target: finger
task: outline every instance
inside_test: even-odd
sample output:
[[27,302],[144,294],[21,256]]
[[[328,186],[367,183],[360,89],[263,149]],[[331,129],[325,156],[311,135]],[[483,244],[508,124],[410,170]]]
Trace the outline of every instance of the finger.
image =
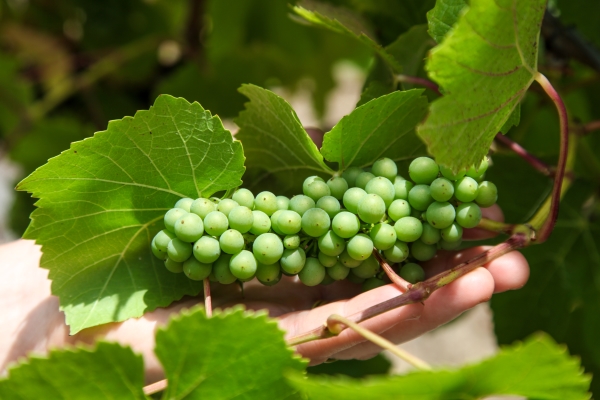
[[[479,228],[474,228],[470,229],[464,229],[463,234],[463,240],[481,240],[491,238],[497,236],[497,233],[486,230]],[[504,222],[504,215],[500,207],[496,203],[490,207],[485,208],[481,208],[482,213],[482,217],[496,221]]]

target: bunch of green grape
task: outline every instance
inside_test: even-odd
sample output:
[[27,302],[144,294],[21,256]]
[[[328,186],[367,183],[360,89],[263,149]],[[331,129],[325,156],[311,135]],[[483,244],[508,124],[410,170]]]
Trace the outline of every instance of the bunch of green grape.
[[289,198],[264,191],[255,196],[247,189],[238,189],[229,199],[182,198],[164,216],[165,228],[152,239],[152,251],[172,273],[184,273],[192,280],[210,279],[223,285],[255,279],[268,286],[276,284],[283,275],[296,276],[308,287],[345,279],[362,284],[365,291],[384,284],[387,278],[373,252],[377,252],[406,280],[413,283],[423,280],[425,275],[418,262],[433,259],[438,249],[454,250],[461,245],[463,229],[476,227],[481,218],[481,208],[493,205],[498,198],[495,184],[482,180],[489,164],[486,157],[479,166],[455,173],[438,165],[431,158],[419,157],[410,164],[408,171],[411,181],[399,176],[396,163],[388,158],[378,159],[369,171],[352,167],[326,181],[316,175],[304,180],[302,194]]

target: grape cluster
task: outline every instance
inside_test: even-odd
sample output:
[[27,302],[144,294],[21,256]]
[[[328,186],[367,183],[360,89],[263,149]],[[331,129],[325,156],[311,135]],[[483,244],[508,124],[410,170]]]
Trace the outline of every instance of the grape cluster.
[[481,207],[489,207],[497,201],[497,190],[495,184],[482,180],[488,166],[487,157],[477,166],[455,173],[426,157],[419,157],[410,164],[408,171],[411,181],[399,176],[395,162],[387,158],[377,160],[369,171],[352,167],[326,181],[317,176],[308,177],[303,184],[303,194],[289,198],[264,191],[255,196],[247,189],[239,189],[229,199],[182,198],[164,216],[165,229],[159,232],[152,241],[152,251],[172,273],[184,273],[192,280],[210,279],[223,284],[249,281],[255,277],[266,286],[275,285],[283,275],[296,275],[308,287],[345,279],[362,284],[365,291],[384,284],[386,277],[373,253],[375,248],[406,281],[414,283],[424,279],[424,271],[417,262],[432,259],[439,248],[448,250],[455,249],[461,245],[463,228],[474,228],[481,219]]

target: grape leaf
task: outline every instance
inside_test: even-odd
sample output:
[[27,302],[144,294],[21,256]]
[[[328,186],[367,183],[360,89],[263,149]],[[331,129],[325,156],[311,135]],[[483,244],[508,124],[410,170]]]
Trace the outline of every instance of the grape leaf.
[[406,160],[425,153],[423,145],[416,135],[415,130],[416,125],[424,118],[427,111],[427,99],[422,95],[423,89],[417,89],[406,91],[398,91],[375,99],[357,108],[344,118],[329,132],[325,134],[321,152],[328,161],[337,162],[341,171],[351,166],[364,167],[368,166],[381,157],[388,157],[396,161]]
[[437,43],[441,43],[446,35],[452,28],[457,21],[462,11],[469,3],[465,0],[437,0],[434,8],[427,13],[429,31],[428,31],[431,36]]
[[31,357],[27,360],[9,369],[9,377],[0,381],[0,399],[30,399],[59,400],[69,399],[74,400],[117,399],[146,399],[142,389],[144,385],[144,370],[142,357],[133,353],[131,349],[115,343],[98,342],[94,349],[81,348],[51,351],[47,357]]
[[445,96],[433,102],[427,119],[417,131],[439,163],[455,169],[471,166],[482,159],[487,152],[495,135],[504,125],[532,82],[536,73],[539,33],[546,0],[499,1],[489,0],[473,0],[469,10],[461,16],[458,22],[442,43],[432,50],[426,66],[431,78],[441,86]]
[[294,354],[292,349],[288,348],[275,320],[270,320],[265,313],[245,312],[240,308],[215,313],[211,318],[207,318],[203,309],[197,308],[172,319],[167,327],[158,331],[156,337],[156,353],[164,368],[169,383],[164,398],[209,399],[213,400],[226,399],[270,399],[299,398],[297,391],[289,385],[284,377],[286,371],[304,371],[306,362]]
[[537,335],[520,344],[505,348],[497,355],[476,365],[467,366],[457,370],[420,371],[401,376],[355,380],[346,378],[304,377],[292,374],[289,382],[311,400],[326,399],[359,399],[370,398],[384,400],[389,399],[399,400],[403,399],[420,400],[449,398],[456,399],[470,399],[481,398],[491,395],[517,395],[530,397],[540,400],[589,399],[588,389],[590,377],[582,374],[578,360],[568,356],[565,349],[557,345],[552,339],[545,335]]
[[195,295],[201,290],[201,283],[194,282],[181,275],[169,273],[151,253],[149,244],[154,234],[163,227],[162,220],[164,214],[179,198],[205,196],[238,186],[244,170],[242,147],[222,125],[221,121],[197,104],[167,96],[160,96],[150,110],[137,112],[135,117],[110,122],[106,131],[97,133],[91,138],[71,144],[71,148],[38,169],[18,185],[18,190],[26,190],[39,199],[30,225],[24,236],[42,245],[41,267],[48,269],[53,293],[58,296],[72,333],[87,327],[141,316],[144,312],[167,305],[185,295]]
[[269,188],[278,188],[278,194],[285,190],[285,186],[296,191],[308,175],[327,174],[331,175],[333,171],[324,163],[322,155],[304,129],[293,109],[285,100],[270,91],[254,85],[244,85],[238,90],[251,100],[246,104],[246,108],[235,121],[240,128],[236,136],[243,144],[248,172],[244,178],[245,186],[251,188],[264,188],[267,183]]

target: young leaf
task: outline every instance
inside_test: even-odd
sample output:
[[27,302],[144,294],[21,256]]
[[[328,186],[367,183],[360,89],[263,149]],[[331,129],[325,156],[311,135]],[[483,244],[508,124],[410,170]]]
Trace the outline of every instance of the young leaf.
[[427,16],[429,29],[428,31],[430,35],[437,43],[441,43],[446,35],[452,28],[457,21],[462,11],[469,3],[465,0],[437,0],[434,8],[427,13]]
[[272,92],[254,85],[244,85],[238,90],[251,100],[246,104],[246,108],[235,121],[240,129],[236,136],[243,144],[248,172],[257,175],[251,180],[247,179],[252,175],[245,176],[245,186],[261,188],[267,181],[283,183],[291,187],[300,187],[304,179],[309,175],[322,174],[330,174],[334,173],[324,162],[322,156],[313,142],[304,129],[292,107],[283,99]]
[[446,398],[459,399],[469,399],[482,398],[492,395],[515,395],[542,400],[586,400],[590,398],[588,391],[590,376],[583,375],[578,360],[568,356],[565,349],[559,346],[546,335],[538,335],[530,338],[524,344],[517,344],[503,350],[497,355],[478,364],[455,370],[445,370],[414,372],[403,376],[357,380],[342,378],[302,377],[298,375],[291,375],[289,381],[311,400],[328,399],[359,399],[370,398],[384,400],[390,399],[431,400]]
[[8,379],[0,380],[0,399],[41,399],[48,400],[79,399],[134,399],[142,400],[146,398],[143,392],[144,380],[144,370],[142,357],[133,353],[131,349],[115,343],[99,342],[94,349],[81,348],[65,350],[54,350],[46,357],[33,357],[9,369]]
[[330,132],[326,133],[321,151],[327,160],[339,163],[339,169],[343,170],[351,166],[364,167],[368,166],[381,157],[388,157],[396,161],[412,158],[425,153],[423,145],[416,135],[415,130],[416,125],[424,118],[427,111],[427,99],[422,95],[423,89],[405,91],[398,91],[375,99],[359,107],[343,118]]
[[30,225],[24,236],[42,245],[41,267],[48,269],[53,293],[59,297],[72,333],[87,327],[141,316],[144,312],[167,305],[185,295],[196,295],[202,283],[193,282],[181,274],[171,274],[151,252],[149,244],[154,234],[163,227],[162,216],[181,197],[210,196],[216,192],[239,186],[244,169],[242,147],[222,125],[218,117],[213,117],[198,104],[167,96],[160,96],[150,110],[137,112],[135,117],[110,122],[106,131],[97,133],[91,138],[72,144],[71,148],[38,169],[19,184],[18,189],[30,192],[39,199]]
[[268,318],[265,313],[244,312],[240,308],[216,313],[208,319],[202,309],[197,308],[173,319],[166,328],[158,331],[156,337],[156,353],[164,368],[169,383],[164,398],[204,398],[213,400],[238,398],[249,399],[268,399],[299,398],[297,391],[289,385],[284,377],[286,371],[303,371],[307,363],[294,354],[284,341],[282,332],[275,321]]
[[538,38],[546,0],[503,1],[483,0],[473,0],[469,10],[461,16],[455,27],[439,46],[433,49],[426,67],[432,79],[439,83],[445,95],[432,103],[429,116],[418,132],[438,162],[454,169],[470,166],[480,161],[487,152],[496,133],[500,131],[532,82],[537,70]]

